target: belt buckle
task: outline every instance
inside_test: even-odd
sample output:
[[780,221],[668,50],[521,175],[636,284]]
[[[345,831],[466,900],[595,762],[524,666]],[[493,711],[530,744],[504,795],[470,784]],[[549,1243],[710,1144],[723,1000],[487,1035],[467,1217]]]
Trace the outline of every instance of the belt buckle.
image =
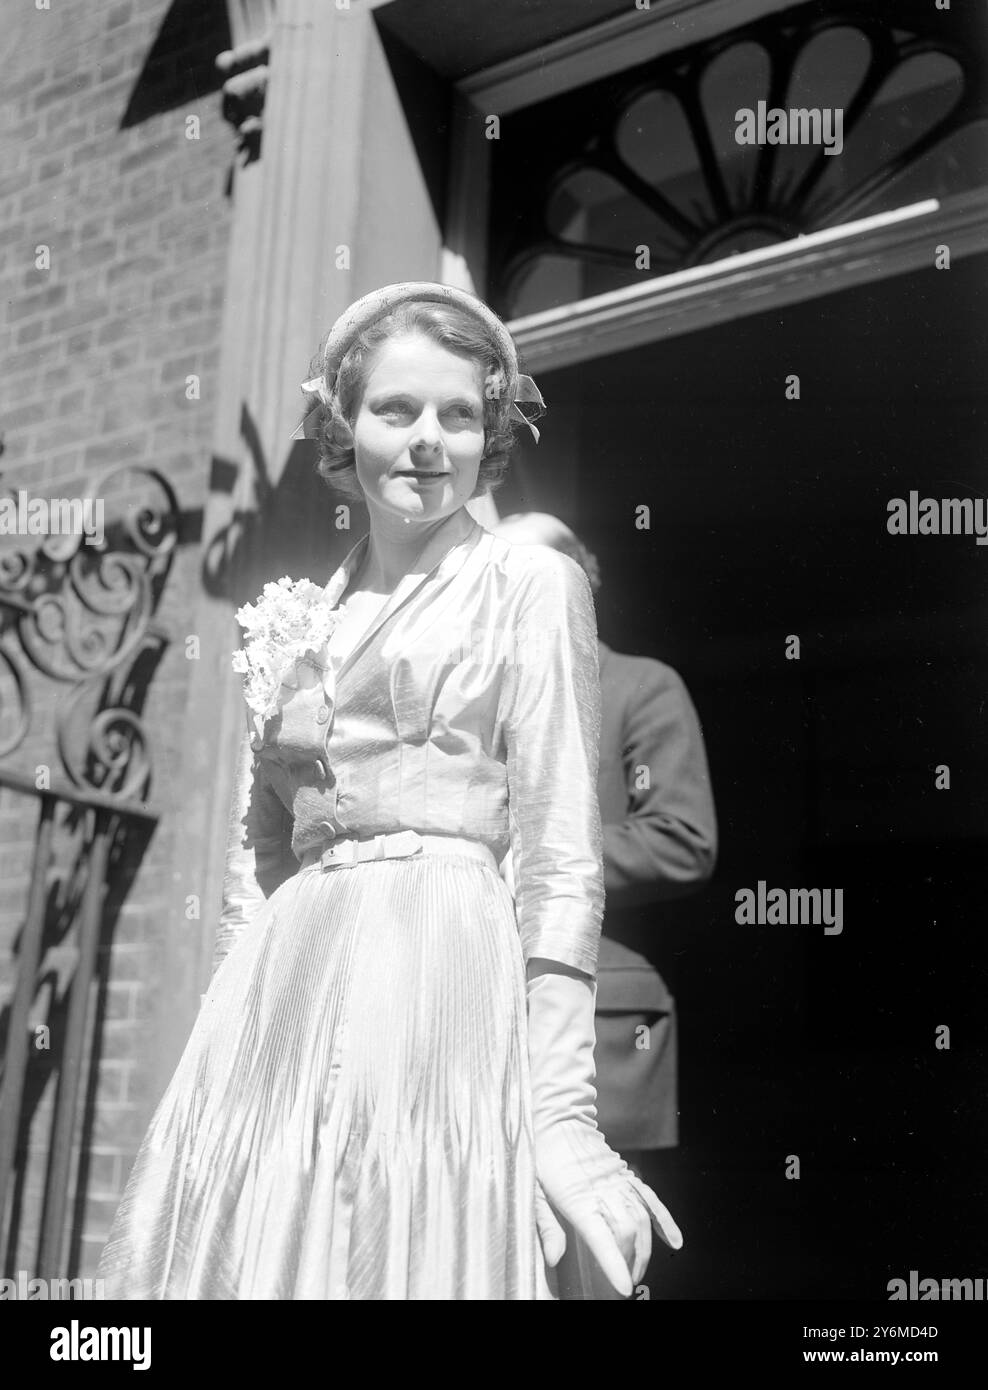
[[423,853],[421,835],[411,830],[378,835],[366,841],[352,840],[328,847],[319,858],[323,871],[341,867],[352,867],[360,862],[379,861],[389,858],[404,858]]
[[340,867],[349,866],[356,862],[356,855],[359,850],[359,842],[355,841],[348,842],[353,846],[352,856],[348,861],[341,853],[346,842],[329,846],[320,857],[320,864],[323,871]]

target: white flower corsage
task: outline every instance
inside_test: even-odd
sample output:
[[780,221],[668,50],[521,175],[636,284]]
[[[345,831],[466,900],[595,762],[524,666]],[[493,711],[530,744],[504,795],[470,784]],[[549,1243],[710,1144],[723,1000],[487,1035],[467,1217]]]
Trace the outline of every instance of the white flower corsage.
[[319,672],[324,684],[329,671],[326,646],[337,620],[337,614],[328,607],[323,588],[306,579],[294,581],[286,576],[275,582],[266,583],[258,602],[240,607],[235,616],[247,633],[244,646],[233,653],[233,668],[244,677],[243,689],[246,703],[256,716],[254,723],[259,732],[264,721],[278,712],[294,691],[311,684],[299,669],[301,665]]

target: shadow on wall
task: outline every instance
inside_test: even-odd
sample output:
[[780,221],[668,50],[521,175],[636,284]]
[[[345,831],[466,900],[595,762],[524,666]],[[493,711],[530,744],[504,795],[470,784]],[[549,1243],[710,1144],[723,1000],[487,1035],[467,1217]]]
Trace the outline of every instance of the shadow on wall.
[[167,12],[130,97],[119,128],[127,129],[163,112],[194,103],[203,97],[220,89],[223,79],[215,66],[215,57],[231,46],[231,38],[225,0],[174,0]]
[[[235,504],[227,522],[212,536],[202,558],[201,579],[203,591],[217,597],[227,596],[237,603],[253,600],[264,581],[284,575],[307,576],[317,583],[327,582],[343,554],[366,529],[362,506],[332,492],[317,472],[318,453],[313,440],[296,440],[279,478],[273,483],[260,438],[247,406],[242,407],[241,436],[251,457],[255,506],[243,511]],[[211,464],[210,493],[234,495],[240,470],[237,463],[214,455]],[[345,504],[349,508],[348,525],[340,526],[337,508]]]

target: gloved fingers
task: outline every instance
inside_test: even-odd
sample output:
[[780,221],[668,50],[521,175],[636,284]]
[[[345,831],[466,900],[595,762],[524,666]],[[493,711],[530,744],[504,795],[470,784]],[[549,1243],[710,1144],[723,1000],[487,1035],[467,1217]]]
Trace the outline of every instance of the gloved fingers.
[[566,1238],[564,1230],[550,1207],[540,1184],[537,1184],[535,1198],[535,1217],[537,1230],[546,1264],[551,1268],[557,1265],[565,1252]]
[[651,1225],[648,1212],[631,1185],[623,1180],[597,1193],[601,1212],[611,1229],[634,1284],[638,1284],[643,1276],[651,1254]]
[[672,1216],[650,1187],[633,1175],[629,1175],[628,1180],[647,1207],[654,1227],[659,1236],[674,1250],[681,1250],[683,1243],[682,1234]]
[[608,1280],[618,1293],[629,1298],[633,1291],[633,1286],[626,1261],[608,1224],[602,1215],[592,1211],[586,1211],[570,1219]]
[[636,1228],[636,1235],[633,1262],[631,1268],[631,1277],[634,1285],[638,1285],[644,1277],[651,1257],[652,1247],[652,1233],[651,1224],[647,1219]]

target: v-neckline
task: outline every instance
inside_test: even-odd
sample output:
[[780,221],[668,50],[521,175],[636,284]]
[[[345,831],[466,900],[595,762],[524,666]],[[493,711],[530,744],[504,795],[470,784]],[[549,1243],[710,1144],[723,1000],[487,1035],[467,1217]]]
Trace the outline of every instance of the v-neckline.
[[[361,632],[335,672],[337,682],[349,670],[355,661],[390,618],[456,549],[474,544],[485,529],[471,516],[472,526],[461,536],[450,543],[441,532],[427,540],[416,556],[409,571],[404,575],[386,601]],[[331,607],[335,609],[351,578],[365,558],[371,535],[369,531],[351,550],[326,585],[324,594]]]
[[[383,596],[382,601],[375,605],[367,604],[364,611],[370,615],[363,619],[360,616],[363,605],[357,605],[354,612],[347,612],[351,599],[339,604],[336,609],[341,621],[331,632],[328,644],[329,658],[336,673],[340,670],[350,654],[360,643],[366,631],[381,613],[389,600],[390,596]],[[342,629],[350,629],[347,638],[340,645],[336,645],[337,634]]]

